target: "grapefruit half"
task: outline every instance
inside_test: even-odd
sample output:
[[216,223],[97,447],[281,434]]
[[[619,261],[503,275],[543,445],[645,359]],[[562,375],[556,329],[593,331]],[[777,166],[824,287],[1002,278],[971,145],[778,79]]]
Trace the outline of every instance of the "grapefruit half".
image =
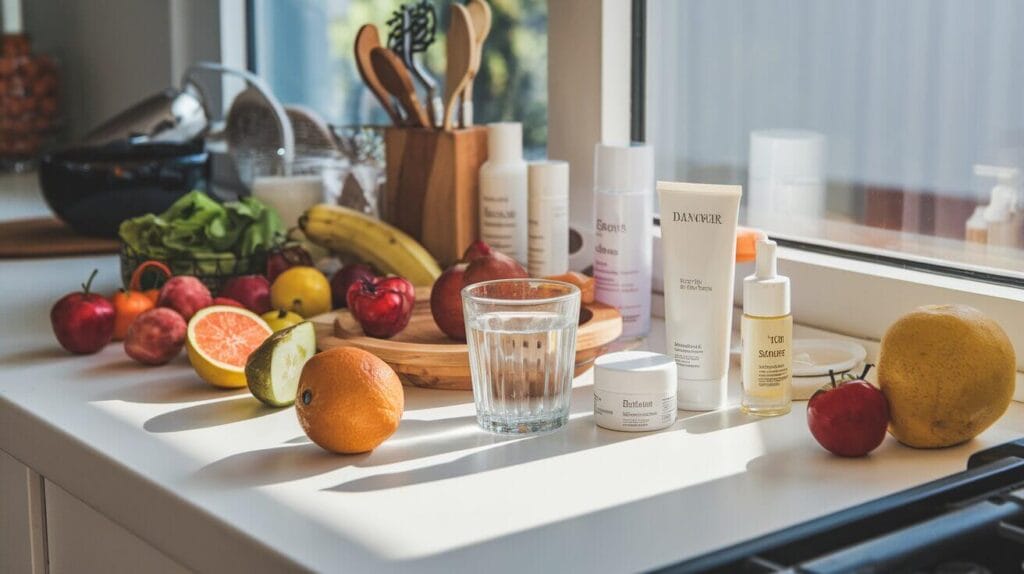
[[272,329],[257,315],[248,310],[229,306],[211,306],[198,311],[188,323],[186,346],[190,362],[197,373],[203,380],[212,385],[225,388],[238,388],[247,386],[244,370],[249,355],[272,334]]

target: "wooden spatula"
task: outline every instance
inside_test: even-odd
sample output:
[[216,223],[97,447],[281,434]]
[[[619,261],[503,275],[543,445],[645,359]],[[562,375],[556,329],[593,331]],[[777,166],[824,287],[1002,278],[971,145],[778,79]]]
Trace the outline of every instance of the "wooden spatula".
[[476,76],[481,64],[484,43],[490,31],[492,24],[492,14],[490,6],[486,0],[469,0],[466,6],[470,16],[474,34],[475,44],[474,64],[470,72],[470,77],[462,94],[461,121],[462,127],[468,127],[473,125],[473,87]]
[[372,65],[370,54],[373,49],[381,46],[377,27],[372,24],[366,24],[359,29],[355,41],[354,49],[358,72],[367,86],[378,100],[391,119],[394,125],[399,126],[403,124],[403,120],[394,105],[391,97],[382,84]]
[[399,101],[407,116],[409,125],[420,127],[429,127],[430,123],[425,109],[418,99],[409,71],[397,55],[382,46],[371,49],[371,63],[384,88]]
[[447,71],[445,85],[445,106],[443,126],[446,131],[451,131],[453,122],[453,114],[456,101],[470,79],[474,61],[475,47],[475,37],[469,13],[465,7],[458,3],[452,3],[450,23],[447,39]]

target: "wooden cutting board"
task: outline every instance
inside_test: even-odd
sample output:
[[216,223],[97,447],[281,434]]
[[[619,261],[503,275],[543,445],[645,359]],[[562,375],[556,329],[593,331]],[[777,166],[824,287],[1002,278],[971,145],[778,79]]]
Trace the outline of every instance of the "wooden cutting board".
[[[378,339],[364,335],[358,323],[346,309],[341,309],[312,318],[316,327],[318,349],[323,350],[343,346],[353,346],[370,352],[387,362],[406,384],[429,388],[455,390],[472,390],[467,344],[450,340],[436,325],[430,312],[428,288],[418,288],[415,308],[408,327],[392,339]],[[581,323],[577,331],[575,376],[580,375],[592,366],[593,361],[622,333],[622,319],[617,309],[600,303],[584,304],[581,313]]]
[[52,257],[93,254],[111,254],[119,252],[120,244],[117,240],[79,235],[64,223],[52,217],[41,217],[0,222],[0,258],[21,258]]

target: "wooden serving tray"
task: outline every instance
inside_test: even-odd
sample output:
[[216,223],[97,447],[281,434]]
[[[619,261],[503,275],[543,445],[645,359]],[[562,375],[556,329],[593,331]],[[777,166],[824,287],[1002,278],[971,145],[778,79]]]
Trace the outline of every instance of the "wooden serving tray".
[[[346,309],[341,309],[312,318],[317,332],[317,346],[320,351],[341,346],[353,346],[370,352],[387,362],[406,384],[428,388],[455,390],[472,390],[467,344],[450,340],[436,325],[430,312],[429,288],[417,288],[416,304],[409,324],[406,329],[391,339],[378,339],[364,335],[358,323]],[[621,314],[613,307],[596,302],[582,305],[581,322],[577,332],[575,376],[580,375],[592,366],[593,362],[622,332]]]

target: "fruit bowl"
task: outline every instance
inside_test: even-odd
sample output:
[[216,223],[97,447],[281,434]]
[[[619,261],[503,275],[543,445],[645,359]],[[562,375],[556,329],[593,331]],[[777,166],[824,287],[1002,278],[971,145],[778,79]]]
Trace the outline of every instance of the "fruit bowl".
[[[344,346],[352,346],[371,352],[386,362],[394,369],[405,384],[428,388],[455,390],[472,390],[468,348],[466,344],[448,338],[436,325],[430,311],[430,287],[416,287],[416,302],[411,320],[405,330],[391,339],[379,339],[366,336],[348,310],[340,309],[312,318],[317,331],[317,349],[322,350]],[[622,332],[621,314],[613,307],[596,302],[582,305],[576,343],[575,377],[590,369],[594,361]]]

